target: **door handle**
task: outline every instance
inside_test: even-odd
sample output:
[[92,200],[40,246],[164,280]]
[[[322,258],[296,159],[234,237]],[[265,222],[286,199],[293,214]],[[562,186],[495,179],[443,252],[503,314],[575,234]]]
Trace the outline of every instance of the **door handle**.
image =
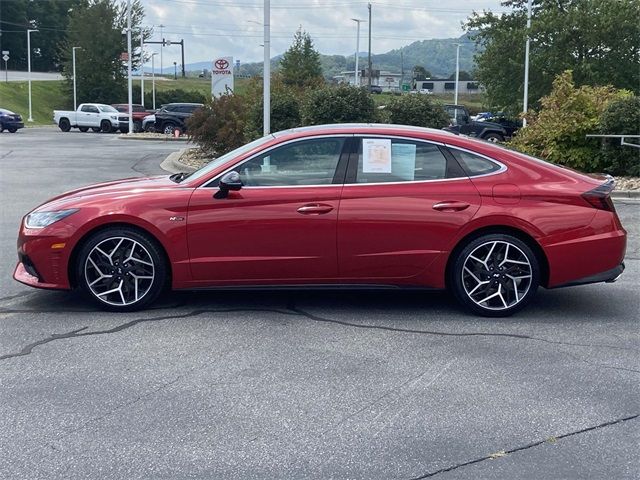
[[333,206],[326,204],[314,203],[312,204],[307,204],[300,207],[297,210],[298,213],[308,215],[317,215],[329,213],[333,210]]
[[448,201],[438,202],[438,203],[434,204],[432,208],[439,211],[461,211],[467,209],[470,205],[464,202]]

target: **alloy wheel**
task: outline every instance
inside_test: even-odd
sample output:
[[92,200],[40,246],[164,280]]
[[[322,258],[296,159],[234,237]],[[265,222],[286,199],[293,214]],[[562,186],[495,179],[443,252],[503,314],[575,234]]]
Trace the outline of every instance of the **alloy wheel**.
[[512,243],[505,241],[489,241],[480,245],[467,255],[462,270],[462,284],[469,299],[482,309],[497,311],[509,309],[520,303],[526,296],[532,284],[533,270],[530,260],[522,250]]
[[95,297],[104,303],[115,306],[127,306],[139,302],[151,289],[155,276],[155,267],[153,259],[148,250],[139,242],[127,237],[112,237],[104,240],[94,246],[87,257],[84,267],[84,273],[87,285]]

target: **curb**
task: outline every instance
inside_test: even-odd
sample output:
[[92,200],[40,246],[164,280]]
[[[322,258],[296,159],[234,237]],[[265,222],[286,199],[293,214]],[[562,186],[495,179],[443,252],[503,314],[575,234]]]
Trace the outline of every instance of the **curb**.
[[610,195],[612,199],[633,199],[640,198],[640,190],[624,190],[616,191],[614,190]]
[[190,138],[186,137],[180,137],[176,138],[168,136],[156,138],[157,137],[142,137],[130,136],[127,134],[121,134],[116,138],[127,140],[150,141],[173,142],[188,142]]
[[160,168],[172,174],[177,173],[185,172],[189,173],[197,170],[196,168],[185,164],[180,161],[181,156],[187,149],[181,149],[168,155],[165,159],[160,165]]

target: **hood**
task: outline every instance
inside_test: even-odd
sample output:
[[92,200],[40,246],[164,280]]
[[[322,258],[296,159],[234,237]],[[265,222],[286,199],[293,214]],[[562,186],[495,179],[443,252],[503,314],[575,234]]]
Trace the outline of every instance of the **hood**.
[[59,208],[70,207],[70,203],[80,199],[105,195],[114,196],[118,196],[130,194],[139,194],[148,191],[156,191],[160,189],[174,188],[180,185],[170,180],[169,175],[162,175],[151,177],[137,177],[95,184],[69,191],[52,198],[33,210],[47,210]]

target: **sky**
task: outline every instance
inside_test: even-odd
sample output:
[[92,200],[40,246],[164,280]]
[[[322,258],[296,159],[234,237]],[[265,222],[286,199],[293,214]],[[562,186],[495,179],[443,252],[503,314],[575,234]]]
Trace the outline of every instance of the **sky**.
[[[263,0],[141,0],[145,10],[145,26],[154,28],[153,40],[166,39],[176,41],[185,40],[185,64],[205,61],[224,56],[232,56],[244,63],[261,61],[263,57]],[[382,53],[423,39],[459,37],[463,32],[461,24],[474,11],[491,10],[495,12],[505,11],[498,0],[372,0],[372,53]],[[367,1],[361,0],[271,0],[271,57],[281,54],[291,45],[295,31],[300,27],[311,35],[317,50],[324,54],[352,55],[356,48],[356,23],[351,18],[368,19]],[[163,47],[163,67],[181,62],[179,45]],[[361,23],[360,52],[368,49],[367,23]],[[159,52],[159,45],[148,45],[150,49]]]

